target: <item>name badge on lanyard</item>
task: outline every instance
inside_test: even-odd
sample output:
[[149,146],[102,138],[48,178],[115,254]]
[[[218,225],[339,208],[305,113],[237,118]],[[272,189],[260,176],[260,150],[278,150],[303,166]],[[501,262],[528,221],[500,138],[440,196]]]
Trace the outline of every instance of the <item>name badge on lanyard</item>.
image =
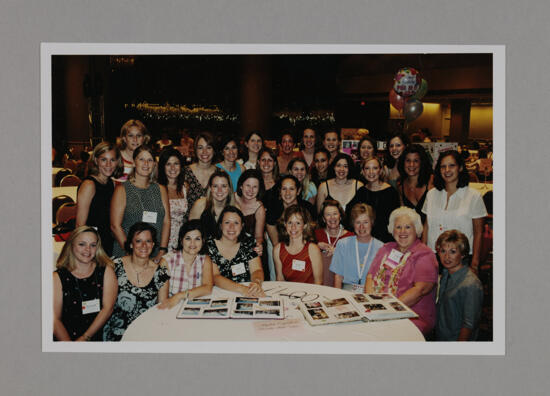
[[355,293],[363,293],[364,291],[364,287],[366,286],[359,284],[352,284],[352,292]]
[[244,263],[240,263],[232,266],[231,267],[232,274],[233,276],[237,276],[245,273],[246,271],[246,269]]
[[367,251],[362,261],[360,261],[359,254],[359,243],[356,238],[356,241],[355,239],[356,257],[357,271],[360,283],[363,278],[363,277],[365,270],[367,266],[366,265],[370,252],[374,243],[374,239],[371,238]]
[[157,212],[148,211],[144,211],[143,213],[142,220],[143,222],[156,224],[157,220]]
[[293,259],[292,264],[292,270],[297,271],[304,272],[305,270],[306,262],[302,260]]
[[399,263],[403,255],[404,254],[395,249],[392,249],[392,250],[389,255],[385,261],[384,265],[391,269],[394,269]]
[[82,301],[82,314],[86,314],[95,313],[100,311],[100,301],[98,298],[86,301]]

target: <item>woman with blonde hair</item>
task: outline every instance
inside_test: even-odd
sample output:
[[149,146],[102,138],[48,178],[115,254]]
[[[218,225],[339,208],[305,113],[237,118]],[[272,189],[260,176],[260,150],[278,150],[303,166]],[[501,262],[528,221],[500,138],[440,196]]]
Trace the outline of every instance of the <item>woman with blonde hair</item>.
[[139,146],[134,152],[133,157],[135,166],[127,181],[115,188],[111,204],[111,229],[116,239],[112,255],[119,258],[125,254],[123,247],[126,241],[128,231],[132,225],[138,222],[144,222],[152,224],[155,228],[157,233],[161,235],[159,248],[155,247],[153,260],[158,263],[163,255],[167,253],[170,233],[170,221],[168,195],[165,187],[155,182],[156,164],[152,149],[147,146]]
[[111,315],[117,294],[118,286],[112,263],[102,248],[99,234],[92,226],[80,226],[73,231],[65,244],[57,261],[56,270],[53,274],[54,325],[53,330],[54,340],[61,341],[102,341],[102,328]]
[[307,162],[302,158],[298,157],[292,159],[289,163],[287,168],[289,173],[296,177],[301,184],[301,195],[302,199],[308,201],[312,204],[315,204],[315,200],[317,195],[317,189],[314,183],[310,181]]
[[78,188],[77,197],[77,206],[76,227],[87,225],[96,227],[99,233],[105,251],[109,257],[112,253],[114,240],[110,228],[110,206],[115,186],[112,178],[118,177],[122,171],[122,165],[120,152],[114,145],[108,142],[101,142],[94,149],[89,164],[89,174],[82,182]]
[[128,176],[134,167],[133,153],[136,148],[144,144],[147,145],[150,140],[150,136],[146,127],[140,120],[130,119],[121,127],[120,138],[120,150],[124,169],[122,177],[118,180],[122,181],[126,181]]

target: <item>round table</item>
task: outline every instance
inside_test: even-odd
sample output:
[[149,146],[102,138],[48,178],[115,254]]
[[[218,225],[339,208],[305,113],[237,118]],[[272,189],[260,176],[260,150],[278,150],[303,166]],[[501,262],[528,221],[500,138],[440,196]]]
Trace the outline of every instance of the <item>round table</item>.
[[[268,296],[283,297],[285,306],[285,320],[243,319],[177,319],[176,315],[180,307],[181,303],[171,309],[160,310],[155,305],[130,324],[121,341],[286,341],[425,341],[423,335],[409,319],[375,322],[354,322],[314,326],[308,324],[299,310],[295,307],[301,299],[293,298],[284,295],[304,296],[303,300],[312,301],[325,298],[330,299],[352,294],[346,291],[324,286],[290,282],[263,282],[263,288]],[[238,296],[237,294],[214,287],[212,297]]]

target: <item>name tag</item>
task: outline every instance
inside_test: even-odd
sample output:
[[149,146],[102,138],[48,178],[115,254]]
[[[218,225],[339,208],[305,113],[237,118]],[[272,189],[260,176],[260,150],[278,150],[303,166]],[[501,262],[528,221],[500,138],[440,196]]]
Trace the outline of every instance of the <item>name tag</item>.
[[391,269],[394,269],[399,263],[403,255],[404,254],[395,249],[392,249],[391,253],[389,255],[385,261],[385,266]]
[[145,211],[144,210],[142,220],[143,222],[152,223],[156,223],[157,221],[157,212]]
[[100,300],[96,298],[96,299],[85,301],[82,302],[82,313],[85,314],[95,313],[100,311]]
[[299,260],[293,259],[292,264],[292,270],[297,271],[304,272],[305,270],[306,262],[302,260]]
[[364,285],[356,284],[352,284],[352,292],[357,293],[364,293]]
[[238,263],[240,264],[236,264],[231,267],[232,274],[233,276],[237,276],[245,273],[246,271],[246,269],[244,263]]

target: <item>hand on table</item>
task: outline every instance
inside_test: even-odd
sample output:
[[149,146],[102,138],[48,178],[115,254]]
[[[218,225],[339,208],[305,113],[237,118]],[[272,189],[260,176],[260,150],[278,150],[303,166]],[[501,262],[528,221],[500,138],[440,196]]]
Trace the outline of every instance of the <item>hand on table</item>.
[[181,297],[177,295],[175,295],[171,297],[166,299],[161,303],[158,306],[159,309],[169,309],[173,307],[178,304],[181,300]]
[[247,288],[247,290],[244,294],[245,296],[250,297],[265,297],[265,293],[261,287],[257,282],[251,282]]

